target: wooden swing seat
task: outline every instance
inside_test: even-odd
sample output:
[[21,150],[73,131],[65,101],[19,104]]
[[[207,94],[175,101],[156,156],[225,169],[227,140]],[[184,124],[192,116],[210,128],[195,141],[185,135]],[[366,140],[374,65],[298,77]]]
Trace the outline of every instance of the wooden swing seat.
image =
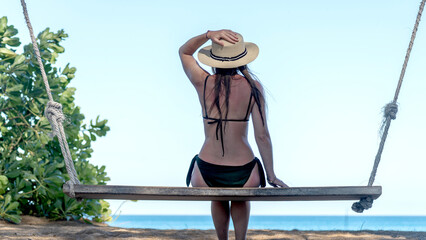
[[[75,198],[88,199],[115,199],[138,200],[170,200],[193,201],[227,200],[236,201],[317,201],[340,200],[359,200],[362,198],[369,197],[376,199],[382,194],[382,186],[344,186],[322,187],[302,187],[280,188],[218,188],[196,187],[169,187],[147,186],[102,185],[84,185],[78,184],[73,186]],[[71,187],[66,183],[63,187],[63,192],[71,197]]]

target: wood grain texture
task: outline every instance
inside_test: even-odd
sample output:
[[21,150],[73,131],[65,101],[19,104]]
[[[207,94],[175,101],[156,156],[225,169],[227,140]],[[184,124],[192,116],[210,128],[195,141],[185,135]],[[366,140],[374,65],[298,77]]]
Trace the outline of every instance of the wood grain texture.
[[[346,186],[324,187],[303,187],[281,188],[211,188],[189,187],[168,187],[146,186],[103,185],[74,185],[75,198],[92,199],[118,199],[141,200],[171,200],[194,201],[228,200],[239,201],[313,201],[336,200],[358,200],[363,197],[371,197],[376,200],[382,193],[382,186]],[[70,196],[70,186],[64,183],[63,192]]]

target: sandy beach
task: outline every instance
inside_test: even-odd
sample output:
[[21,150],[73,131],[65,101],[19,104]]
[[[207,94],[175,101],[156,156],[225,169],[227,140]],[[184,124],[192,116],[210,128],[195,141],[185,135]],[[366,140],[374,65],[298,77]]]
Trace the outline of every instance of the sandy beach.
[[[50,221],[46,219],[27,216],[24,216],[20,225],[13,224],[0,220],[0,239],[23,239],[27,240],[64,239],[79,239],[83,240],[102,239],[175,239],[217,239],[214,230],[166,230],[144,229],[134,229],[111,227],[105,224],[91,224],[75,221]],[[409,232],[387,231],[299,231],[295,230],[291,231],[271,230],[249,230],[248,235],[248,239],[292,239],[296,240],[333,239],[333,240],[340,239],[426,239],[426,232]],[[231,231],[229,239],[234,239]]]

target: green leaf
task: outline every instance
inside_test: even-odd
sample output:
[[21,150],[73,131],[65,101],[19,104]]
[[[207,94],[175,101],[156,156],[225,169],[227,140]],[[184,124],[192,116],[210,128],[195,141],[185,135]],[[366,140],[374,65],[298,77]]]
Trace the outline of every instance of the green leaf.
[[8,95],[10,96],[8,96],[13,103],[14,104],[18,105],[21,104],[22,104],[22,100],[20,96]]
[[34,113],[36,114],[40,114],[40,111],[37,105],[38,104],[32,103],[29,105],[30,110]]
[[11,66],[12,68],[15,67],[15,66],[20,64],[24,62],[25,60],[26,59],[24,55],[17,55],[15,58],[14,62]]
[[62,53],[66,50],[63,47],[57,44],[51,43],[50,42],[47,46],[53,50],[57,53]]
[[13,87],[8,87],[6,90],[7,93],[19,92],[20,91],[23,89],[23,85],[21,84],[17,84],[15,85],[11,86]]
[[90,137],[91,141],[96,141],[96,135],[92,134],[90,134]]
[[16,181],[17,183],[18,189],[23,189],[25,187],[26,183],[27,182],[21,179],[17,179]]
[[37,180],[36,176],[34,174],[26,172],[25,174],[24,172],[24,178],[28,179],[29,180]]
[[4,201],[4,206],[6,206],[10,203],[11,199],[11,195],[9,194],[7,194]]
[[45,96],[44,98],[42,97],[37,97],[34,99],[40,103],[40,104],[45,105],[47,104],[48,100]]
[[60,98],[60,102],[64,104],[65,103],[69,103],[74,101],[74,97],[73,96],[76,89],[72,87],[70,87],[66,89],[62,94]]
[[38,123],[40,127],[41,128],[48,131],[51,131],[51,126],[47,118],[46,117],[42,117],[39,121],[39,123]]
[[50,140],[50,139],[46,134],[42,133],[38,136],[40,136],[40,140],[43,145],[46,145]]
[[43,180],[49,184],[52,184],[60,186],[62,186],[64,183],[65,182],[63,178],[59,176],[54,176],[46,178]]
[[32,91],[28,94],[29,96],[35,98],[33,97],[37,97],[43,94],[46,91],[42,88],[40,88],[34,87],[36,88],[32,89]]
[[4,135],[8,132],[8,129],[7,128],[2,126],[3,127],[0,127],[1,134]]
[[83,219],[83,221],[87,224],[93,225],[94,224],[87,219]]
[[69,64],[67,64],[65,68],[62,72],[62,74],[68,76],[66,77],[70,79],[74,78],[74,75],[76,71],[76,68],[75,67],[71,67],[70,69]]
[[8,178],[5,176],[4,175],[0,175],[0,188],[2,188],[2,187],[7,185],[8,183]]
[[68,74],[70,70],[69,65],[69,63],[68,63],[63,70],[62,73],[64,75]]
[[29,66],[28,65],[20,64],[22,65],[18,65],[13,68],[13,71],[17,72],[18,71],[25,71],[27,70]]
[[2,175],[0,175],[0,194],[4,194],[6,190],[6,188],[8,184],[8,178],[6,176]]
[[7,172],[6,175],[8,178],[15,178],[21,174],[22,172],[18,169],[14,169],[14,170]]
[[0,18],[0,34],[2,34],[6,31],[7,27],[7,17],[3,16],[5,17]]
[[5,44],[10,45],[8,46],[16,47],[20,45],[20,43],[19,38],[15,38],[17,37],[13,38],[5,37],[2,39],[2,43]]
[[47,28],[36,37],[42,40],[49,40],[53,39],[54,35],[51,31],[50,33],[50,28]]
[[[13,26],[8,26],[5,32],[4,33],[4,37],[10,37],[14,36],[18,34],[18,30],[12,25]],[[18,40],[19,42],[19,39]]]
[[21,222],[21,217],[19,215],[15,214],[11,215],[13,214],[5,214],[4,219],[11,222],[18,224]]
[[6,212],[14,210],[19,206],[19,203],[17,202],[13,202],[9,204],[4,211]]
[[8,57],[13,57],[17,55],[16,53],[11,50],[10,50],[6,48],[0,48],[0,56],[3,55],[1,56]]
[[57,58],[59,54],[57,52],[53,52],[52,54],[51,52],[51,57],[50,61],[51,63],[55,63]]
[[60,198],[56,199],[55,203],[54,204],[55,207],[59,209],[61,209],[63,203],[62,199],[58,199]]

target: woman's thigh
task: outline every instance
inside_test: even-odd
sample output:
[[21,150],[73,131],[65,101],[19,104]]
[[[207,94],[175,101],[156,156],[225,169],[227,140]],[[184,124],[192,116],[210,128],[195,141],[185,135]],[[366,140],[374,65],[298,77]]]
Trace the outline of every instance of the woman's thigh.
[[260,183],[260,179],[258,167],[257,163],[256,163],[247,182],[245,183],[243,187],[259,187]]
[[195,162],[194,168],[192,174],[191,181],[191,185],[194,187],[208,187],[208,186],[205,182],[198,167],[197,162]]

